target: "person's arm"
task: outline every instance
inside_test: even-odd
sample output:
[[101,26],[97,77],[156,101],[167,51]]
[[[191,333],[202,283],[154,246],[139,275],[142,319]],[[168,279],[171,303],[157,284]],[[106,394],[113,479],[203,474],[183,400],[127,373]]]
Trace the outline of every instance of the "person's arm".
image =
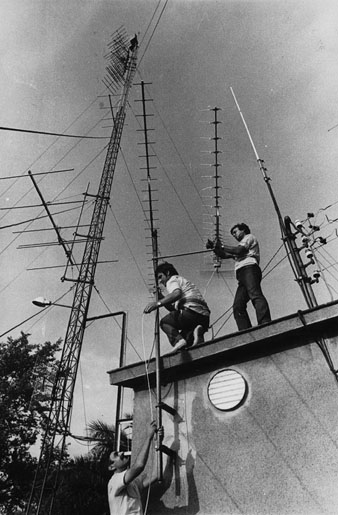
[[[220,251],[227,256],[232,257],[239,257],[245,254],[246,250],[244,246],[242,245],[233,246],[227,245],[222,245]],[[217,252],[215,249],[214,251],[217,256]]]
[[182,291],[178,288],[172,292],[165,296],[160,300],[157,302],[152,302],[147,305],[144,310],[144,313],[148,314],[149,313],[162,306],[167,307],[170,311],[170,306],[173,304],[182,297]]
[[[170,485],[172,480],[173,474],[173,469],[175,461],[177,457],[177,447],[172,444],[170,448],[172,452],[165,457],[163,463],[163,465],[165,460],[165,467],[162,474],[162,480],[161,482],[162,488],[165,488],[165,491]],[[143,477],[143,488],[146,488],[154,484],[159,482],[159,472],[156,464],[154,464],[151,475]],[[163,433],[163,426],[162,428],[161,428]],[[157,431],[160,433],[160,430]],[[161,435],[164,436],[164,433]]]
[[245,254],[246,250],[244,246],[242,245],[233,246],[227,245],[223,245],[219,242],[214,243],[213,241],[209,240],[208,241],[205,248],[210,249],[215,253],[215,255],[223,259],[227,259],[237,257],[239,257]]
[[156,422],[152,421],[148,427],[147,437],[146,438],[132,467],[127,470],[124,476],[124,482],[126,486],[133,481],[136,477],[140,475],[143,471],[147,462],[148,457],[151,444],[153,438],[156,431]]

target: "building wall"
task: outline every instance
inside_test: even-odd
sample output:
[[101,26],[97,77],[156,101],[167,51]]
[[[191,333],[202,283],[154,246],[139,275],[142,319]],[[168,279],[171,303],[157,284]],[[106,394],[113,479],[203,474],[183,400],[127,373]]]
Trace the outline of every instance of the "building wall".
[[[162,400],[177,410],[175,417],[163,411],[164,444],[177,450],[177,461],[165,471],[167,479],[162,486],[151,490],[146,514],[189,514],[212,515],[243,514],[247,515],[322,514],[338,514],[338,384],[317,345],[313,343],[260,358],[229,365],[225,360],[207,372],[169,383],[162,388]],[[233,412],[221,412],[209,402],[207,390],[209,382],[216,372],[227,368],[238,371],[247,380],[248,392],[246,402]],[[135,394],[133,445],[133,456],[144,438],[145,426],[155,412],[155,394],[147,390],[137,390]],[[149,460],[148,473],[155,461]]]

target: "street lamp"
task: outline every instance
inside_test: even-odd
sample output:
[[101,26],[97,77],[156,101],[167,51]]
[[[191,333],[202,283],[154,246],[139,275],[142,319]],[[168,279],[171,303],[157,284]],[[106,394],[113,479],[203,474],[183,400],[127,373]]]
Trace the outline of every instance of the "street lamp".
[[68,308],[72,308],[72,306],[61,304],[48,300],[43,297],[38,297],[32,301],[33,304],[39,307],[47,307],[52,305],[64,307]]

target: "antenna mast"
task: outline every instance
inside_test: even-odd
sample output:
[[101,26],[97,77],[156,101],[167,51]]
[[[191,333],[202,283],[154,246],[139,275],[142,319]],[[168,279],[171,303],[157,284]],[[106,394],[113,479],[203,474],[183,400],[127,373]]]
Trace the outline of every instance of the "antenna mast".
[[[215,230],[214,241],[221,242],[221,235],[220,208],[219,199],[221,198],[219,189],[221,189],[219,172],[218,168],[223,165],[219,162],[218,156],[221,152],[218,148],[218,142],[221,138],[218,136],[218,124],[222,123],[218,119],[217,114],[221,109],[217,107],[213,107],[212,111],[214,111],[214,121],[210,123],[214,125],[214,137],[212,138],[214,141],[214,150],[210,153],[213,153],[215,162],[212,166],[214,166],[215,170],[214,178],[215,182],[214,188],[215,192],[214,198],[215,202],[214,208],[215,210]],[[217,271],[220,268],[222,259],[217,256],[214,256],[214,266]]]
[[[162,409],[172,415],[176,415],[176,410],[162,401],[162,394],[161,390],[162,382],[161,375],[162,369],[160,347],[160,329],[159,310],[157,309],[155,313],[154,345],[155,349],[156,377],[156,422],[158,430],[157,435],[156,449],[157,453],[157,477],[160,483],[163,481],[163,452],[173,457],[173,451],[163,444],[162,415]],[[145,151],[145,155],[139,157],[146,158],[146,167],[142,168],[147,170],[147,189],[144,191],[147,193],[149,218],[148,220],[151,236],[153,275],[155,278],[155,298],[157,303],[158,299],[158,284],[156,274],[156,270],[158,263],[158,230],[155,225],[153,202],[153,190],[151,185],[152,179],[150,170],[156,168],[150,165],[150,158],[156,156],[149,153],[149,145],[155,142],[149,141],[148,132],[155,129],[148,128],[147,119],[151,114],[146,113],[146,101],[152,101],[152,99],[145,97],[145,83],[141,80],[141,84],[143,114],[137,116],[142,116],[143,122],[144,141]]]
[[295,236],[292,232],[291,224],[291,219],[287,216],[283,219],[275,196],[270,182],[271,180],[267,174],[267,170],[262,159],[259,158],[258,154],[249,130],[234,93],[233,89],[230,87],[231,92],[247,133],[259,167],[271,197],[278,219],[282,235],[283,241],[286,247],[287,255],[290,261],[291,267],[303,294],[305,300],[309,308],[312,308],[318,305],[311,284],[311,280],[306,271],[306,267],[303,263],[297,246],[295,242]]
[[[149,145],[155,142],[149,141],[148,132],[153,129],[148,128],[147,119],[150,115],[146,113],[146,101],[152,100],[145,97],[145,82],[141,81],[142,104],[143,110],[142,116],[143,120],[144,143],[145,149],[145,155],[140,157],[146,158],[147,185],[146,194],[147,192],[149,218],[148,220],[151,238],[153,275],[155,278],[155,295],[156,303],[158,300],[158,284],[155,272],[158,264],[158,230],[155,225],[153,202],[153,191],[151,183],[153,179],[150,170],[156,167],[150,166],[150,157],[155,157],[149,151]],[[155,313],[154,345],[155,349],[156,373],[156,424],[158,428],[162,428],[161,393],[161,376],[160,353],[160,331],[159,310],[157,309]],[[156,450],[160,452],[157,453],[157,476],[161,482],[163,478],[163,457],[160,448],[162,441],[162,431],[157,432],[157,441]]]
[[[55,495],[58,484],[58,480],[65,448],[66,438],[69,433],[71,415],[73,404],[73,396],[79,361],[92,291],[99,252],[116,164],[125,119],[128,96],[136,69],[138,43],[136,35],[130,42],[126,33],[123,29],[119,29],[115,33],[109,46],[110,50],[107,56],[109,63],[106,69],[108,73],[104,83],[114,94],[122,83],[122,91],[114,122],[114,125],[108,146],[105,162],[98,190],[79,274],[77,279],[63,278],[64,281],[75,281],[75,292],[61,358],[52,393],[51,403],[46,427],[41,446],[40,455],[32,488],[26,511],[26,515],[45,513],[52,514]],[[52,488],[50,484],[50,473],[52,465],[56,469]],[[61,441],[56,442],[59,436]]]

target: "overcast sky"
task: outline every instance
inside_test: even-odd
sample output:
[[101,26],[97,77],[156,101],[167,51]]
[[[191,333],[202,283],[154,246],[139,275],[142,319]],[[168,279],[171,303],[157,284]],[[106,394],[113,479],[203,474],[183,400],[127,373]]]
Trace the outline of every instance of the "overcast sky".
[[[328,0],[215,1],[211,0],[57,0],[2,0],[0,7],[1,69],[0,126],[72,134],[109,136],[111,128],[106,90],[102,82],[105,72],[104,55],[113,32],[123,25],[128,34],[138,33],[140,66],[134,83],[144,80],[153,103],[148,103],[154,155],[152,160],[159,233],[159,246],[162,256],[201,250],[214,228],[206,223],[215,211],[203,205],[215,203],[203,196],[212,194],[213,155],[206,152],[213,150],[212,107],[219,107],[222,188],[221,217],[223,239],[230,244],[229,228],[237,221],[246,221],[261,243],[262,268],[268,265],[263,285],[274,319],[307,308],[282,249],[280,232],[273,205],[230,90],[234,90],[259,155],[264,161],[282,214],[304,220],[309,212],[316,214],[315,222],[321,226],[320,234],[330,242],[316,254],[330,287],[329,291],[322,279],[314,288],[320,304],[337,298],[338,285],[335,276],[338,205],[337,191],[338,125],[338,53],[337,2]],[[145,173],[140,129],[140,86],[133,85],[121,146],[123,153],[118,160],[100,259],[118,262],[99,265],[96,277],[97,292],[93,293],[89,316],[124,310],[128,313],[128,362],[148,358],[153,340],[153,315],[142,317],[143,308],[150,298],[147,286],[151,267],[147,226],[142,208]],[[49,228],[48,220],[6,227],[45,213],[38,207],[22,207],[40,203],[29,178],[0,180],[1,276],[2,314],[0,332],[4,333],[38,311],[30,302],[39,295],[54,300],[66,293],[73,283],[61,281],[62,267],[31,271],[26,269],[66,264],[61,247],[19,249],[18,246],[56,240],[53,231],[17,233],[13,231]],[[105,140],[84,140],[0,131],[1,177],[70,168],[75,170],[48,176],[38,183],[46,201],[80,201],[85,190],[96,193],[105,158]],[[86,422],[98,418],[114,424],[116,388],[109,386],[107,371],[118,366],[120,334],[115,320],[90,325],[86,332],[75,396],[72,432],[83,435]],[[181,273],[199,286],[212,309],[212,323],[230,308],[236,285],[231,270],[216,275],[200,254],[170,259]],[[21,330],[31,333],[30,341],[39,343],[64,338],[69,314],[67,308],[55,307],[3,336],[19,337]],[[53,212],[73,206],[78,209],[55,217],[58,226],[77,224],[80,204],[53,207]],[[218,335],[236,331],[232,317]],[[165,337],[160,341],[164,353],[170,349]],[[84,245],[76,245],[78,263]],[[84,219],[90,220],[91,206],[86,207]],[[73,228],[63,232],[65,238],[71,238]],[[71,292],[62,301],[71,305]],[[72,444],[75,453],[86,449]]]

